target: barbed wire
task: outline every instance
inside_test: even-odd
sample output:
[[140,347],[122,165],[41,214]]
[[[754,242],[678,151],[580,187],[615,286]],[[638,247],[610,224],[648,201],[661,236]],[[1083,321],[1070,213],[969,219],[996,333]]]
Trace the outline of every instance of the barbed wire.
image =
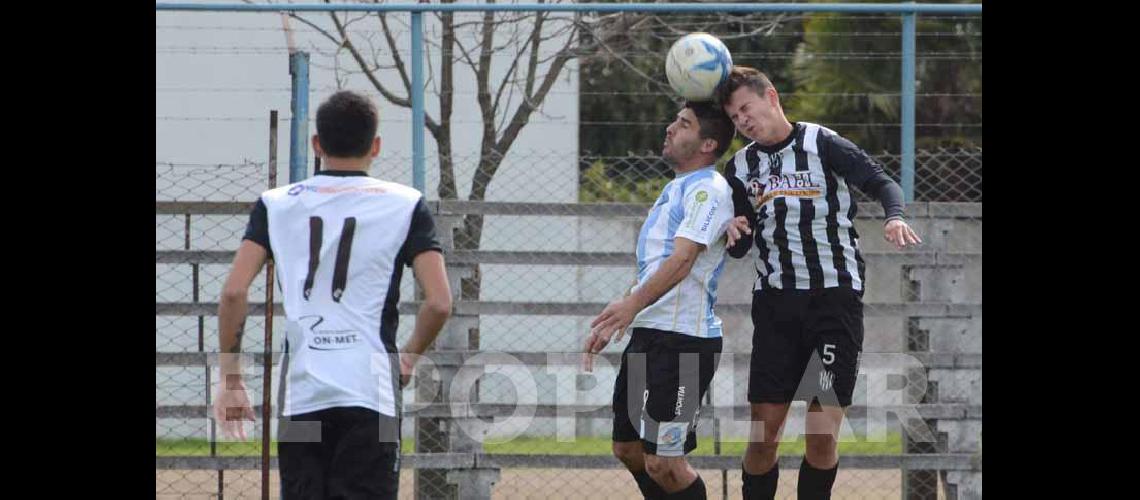
[[[293,90],[288,87],[156,87],[156,92],[215,93],[272,93],[277,92],[288,93]],[[614,96],[672,96],[669,92],[657,91],[624,91],[620,92],[606,91],[567,91],[549,90],[548,95]],[[902,97],[900,92],[828,93],[789,92],[780,94],[785,98],[796,96],[858,97],[878,96],[883,97]],[[982,93],[916,93],[915,97],[982,97]],[[312,92],[326,92],[330,93],[346,89],[333,86],[309,87]],[[428,94],[478,95],[478,91],[467,91],[460,90],[447,92],[431,92]],[[379,92],[363,90],[357,90],[370,95],[380,96]]]
[[[199,117],[181,116],[155,116],[156,121],[217,122],[255,122],[267,120],[267,117],[229,117],[203,116]],[[593,126],[668,126],[671,122],[663,121],[578,121],[578,125]],[[962,127],[982,128],[982,123],[916,123],[915,127],[943,127],[947,128]],[[845,127],[868,126],[893,127],[901,126],[901,123],[877,123],[867,122],[845,123],[835,123],[829,122],[828,126]],[[482,120],[476,119],[450,119],[451,124],[483,124]],[[529,119],[525,123],[534,124],[551,123],[549,124],[564,124],[565,120],[541,120]],[[386,123],[411,123],[411,119],[385,119]],[[292,117],[278,117],[283,121],[291,121]],[[309,124],[315,123],[315,119],[309,119]]]
[[[842,32],[844,31],[818,32],[791,31],[791,32],[776,31],[769,34],[764,34],[763,38],[780,38],[801,37],[807,35],[823,37],[899,37],[904,34],[900,31]],[[285,32],[283,27],[255,27],[208,25],[156,25],[156,31],[222,31],[245,32]],[[943,32],[928,32],[916,31],[916,37],[945,37],[949,38],[970,36],[975,37],[983,37],[983,31]],[[651,36],[676,36],[676,32],[669,30],[647,30],[638,32]],[[380,32],[376,30],[359,30],[347,29],[347,33],[357,35],[373,35]],[[317,30],[309,28],[299,28],[295,27],[290,30],[296,33],[319,34]],[[409,35],[411,30],[390,30],[394,38]],[[726,36],[733,33],[725,31]],[[698,24],[692,23],[693,27]]]
[[241,163],[232,164],[222,163],[193,163],[156,160],[156,167],[183,168],[254,168],[258,169],[263,168],[268,164],[265,162],[256,162],[248,160]]
[[[883,52],[861,51],[859,52],[737,52],[732,54],[735,59],[766,58],[771,59],[791,59],[799,57],[833,60],[873,60],[880,59],[887,60],[902,59],[903,52]],[[156,54],[211,55],[288,54],[288,47],[269,46],[156,46]],[[918,59],[961,60],[982,60],[981,52],[918,52],[914,55]],[[626,51],[615,53],[629,59],[664,59],[665,55],[664,51],[659,52],[645,51]],[[492,59],[518,59],[518,54],[501,52],[491,53]],[[548,58],[556,56],[557,52],[544,53],[539,52],[539,58]],[[462,61],[457,56],[456,61]]]

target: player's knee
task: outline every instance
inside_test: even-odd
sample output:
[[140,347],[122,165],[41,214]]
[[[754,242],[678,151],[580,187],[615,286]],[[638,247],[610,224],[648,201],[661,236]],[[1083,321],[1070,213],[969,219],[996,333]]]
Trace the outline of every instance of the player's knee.
[[759,414],[753,410],[751,435],[754,440],[758,435],[761,443],[777,443],[780,437],[782,430],[782,420],[769,415]]
[[813,459],[813,463],[822,461],[829,462],[833,459],[837,452],[837,441],[834,436],[823,434],[809,434],[806,439],[805,454]]
[[778,452],[779,442],[767,441],[760,443],[753,442],[748,444],[745,452],[753,461],[766,466],[773,464],[778,458]]
[[612,447],[613,455],[628,468],[632,469],[636,468],[641,469],[640,465],[642,461],[641,455],[643,454],[641,447],[641,442],[629,442],[631,443],[619,442],[614,442]]
[[661,457],[654,455],[645,455],[645,467],[648,475],[660,484],[670,484],[674,483],[684,467],[684,457]]
[[645,455],[645,467],[648,474],[656,480],[660,477],[666,477],[670,470],[669,463],[664,459],[655,455]]
[[763,439],[761,445],[773,447],[777,447],[780,435],[782,429],[777,426],[767,426],[762,433]]

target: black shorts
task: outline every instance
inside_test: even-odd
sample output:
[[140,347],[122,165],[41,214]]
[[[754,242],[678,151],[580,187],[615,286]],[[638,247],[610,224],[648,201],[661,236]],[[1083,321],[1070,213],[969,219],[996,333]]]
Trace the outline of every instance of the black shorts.
[[281,483],[281,500],[338,498],[343,499],[396,499],[399,482],[399,420],[369,409],[356,407],[336,407],[309,413],[280,418],[278,432],[278,455]]
[[795,399],[811,403],[814,398],[822,405],[846,407],[850,405],[857,377],[859,360],[864,336],[862,293],[848,288],[828,288],[816,290],[758,290],[754,292],[752,310],[754,330],[748,393],[750,403],[789,403]]
[[612,439],[616,442],[641,441],[646,453],[661,456],[682,456],[692,451],[697,445],[696,432],[700,406],[719,362],[723,342],[721,338],[702,338],[649,328],[634,328],[621,360],[620,370],[615,382],[613,402],[614,417]]

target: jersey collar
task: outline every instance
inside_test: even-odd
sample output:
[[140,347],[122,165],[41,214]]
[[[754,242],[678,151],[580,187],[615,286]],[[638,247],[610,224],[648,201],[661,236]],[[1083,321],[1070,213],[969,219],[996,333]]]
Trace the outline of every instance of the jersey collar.
[[715,169],[715,164],[710,164],[705,166],[676,176],[675,179],[680,179],[686,177],[695,173],[710,169]]
[[800,130],[804,125],[796,122],[792,122],[792,129],[788,137],[776,144],[769,146],[765,146],[755,142],[753,144],[755,148],[765,153],[775,153],[782,150],[792,143],[795,138],[798,134]]
[[337,170],[321,170],[314,175],[321,175],[328,176],[339,177],[368,176],[368,173],[363,171]]

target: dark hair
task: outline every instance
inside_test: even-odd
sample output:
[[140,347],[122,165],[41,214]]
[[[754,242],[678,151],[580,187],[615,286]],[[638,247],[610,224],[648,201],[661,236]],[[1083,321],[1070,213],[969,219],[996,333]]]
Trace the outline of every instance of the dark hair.
[[352,91],[342,90],[331,95],[318,109],[316,115],[316,125],[318,140],[324,153],[330,157],[343,158],[358,158],[367,155],[370,151],[373,140],[377,135],[379,116],[376,106],[364,95]]
[[758,96],[763,96],[767,90],[773,86],[769,78],[763,72],[751,67],[739,65],[735,65],[732,69],[725,81],[718,86],[714,94],[716,104],[723,109],[723,105],[727,104],[733,92],[742,87],[746,87],[751,88]]
[[704,139],[714,139],[717,143],[717,147],[714,153],[717,158],[723,155],[729,147],[735,132],[735,127],[731,120],[721,107],[710,102],[690,102],[686,101],[684,107],[692,110],[699,120],[699,138]]

